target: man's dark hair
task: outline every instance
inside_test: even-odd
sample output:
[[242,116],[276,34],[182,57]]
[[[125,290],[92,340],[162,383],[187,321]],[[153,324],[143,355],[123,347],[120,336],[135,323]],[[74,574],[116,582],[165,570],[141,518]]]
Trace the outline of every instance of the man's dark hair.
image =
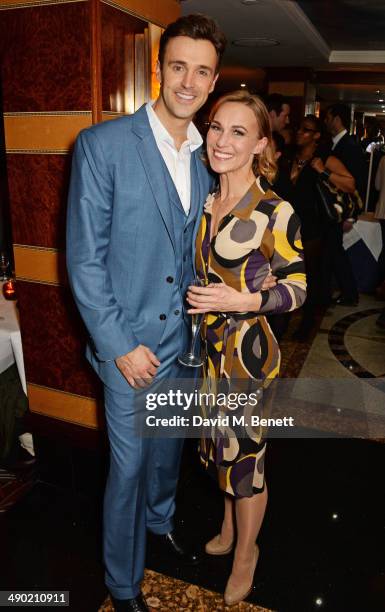
[[164,60],[166,47],[170,39],[175,37],[182,36],[188,37],[197,40],[207,40],[212,43],[216,51],[218,59],[216,70],[218,73],[221,61],[226,45],[226,38],[216,21],[210,17],[200,13],[196,13],[181,17],[169,25],[161,35],[158,58],[161,68]]
[[289,105],[289,99],[284,96],[280,94],[276,93],[272,93],[266,97],[265,103],[269,113],[272,111],[275,111],[276,115],[279,116],[283,109],[283,105],[285,104]]
[[331,114],[334,117],[338,116],[340,119],[345,129],[349,130],[350,126],[351,118],[351,111],[349,106],[340,103],[336,103],[328,107],[326,112]]

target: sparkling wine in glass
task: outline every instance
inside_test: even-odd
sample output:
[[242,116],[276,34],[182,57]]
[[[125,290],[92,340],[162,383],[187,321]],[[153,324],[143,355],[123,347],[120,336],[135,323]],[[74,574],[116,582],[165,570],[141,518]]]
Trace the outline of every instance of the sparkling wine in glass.
[[[204,363],[199,351],[199,342],[198,345],[198,351],[196,351],[196,347],[202,321],[204,316],[203,313],[191,314],[191,331],[192,335],[189,350],[186,352],[178,356],[179,363],[187,367],[201,367]],[[195,276],[195,279],[189,285],[202,286],[206,285],[206,280]]]

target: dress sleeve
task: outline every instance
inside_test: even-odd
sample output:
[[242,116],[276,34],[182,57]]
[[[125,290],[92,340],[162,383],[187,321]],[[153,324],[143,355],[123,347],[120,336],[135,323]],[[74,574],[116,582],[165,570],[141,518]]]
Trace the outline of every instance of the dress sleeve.
[[277,284],[274,288],[261,291],[262,301],[259,312],[264,314],[288,312],[300,307],[304,303],[306,296],[306,279],[303,252],[300,231],[300,222],[291,205],[285,201],[281,201],[275,209],[270,221],[270,228],[274,241],[274,250],[270,262],[272,272],[277,278]]

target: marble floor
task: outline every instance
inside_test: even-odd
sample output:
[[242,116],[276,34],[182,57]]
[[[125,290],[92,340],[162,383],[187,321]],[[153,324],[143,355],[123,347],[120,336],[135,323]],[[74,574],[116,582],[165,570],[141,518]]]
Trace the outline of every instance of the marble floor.
[[385,331],[376,326],[376,320],[380,311],[384,306],[384,302],[378,301],[371,296],[361,295],[359,306],[354,308],[348,307],[335,306],[326,312],[321,322],[318,332],[313,341],[305,361],[299,373],[299,377],[320,378],[379,377],[385,377]]

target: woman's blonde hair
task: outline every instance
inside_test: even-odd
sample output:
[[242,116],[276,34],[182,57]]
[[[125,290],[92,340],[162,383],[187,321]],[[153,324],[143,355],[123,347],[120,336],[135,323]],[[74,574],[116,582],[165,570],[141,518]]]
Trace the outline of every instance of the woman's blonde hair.
[[261,139],[266,137],[268,142],[262,153],[255,155],[252,167],[255,174],[264,176],[271,184],[274,180],[277,172],[277,166],[274,153],[274,147],[268,112],[265,105],[260,97],[252,94],[246,90],[238,90],[223,96],[217,100],[210,113],[209,122],[212,122],[216,113],[221,106],[226,103],[231,102],[241,103],[248,107],[253,111],[256,118],[259,129],[258,137]]

